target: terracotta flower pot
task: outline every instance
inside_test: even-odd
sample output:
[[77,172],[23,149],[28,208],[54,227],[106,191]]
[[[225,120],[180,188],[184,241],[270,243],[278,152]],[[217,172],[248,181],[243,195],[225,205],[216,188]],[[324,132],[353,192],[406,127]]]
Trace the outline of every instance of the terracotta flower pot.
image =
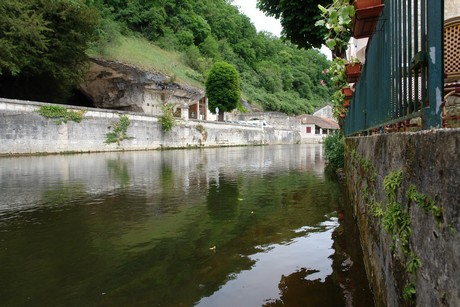
[[352,83],[357,81],[359,79],[361,68],[361,64],[359,63],[350,63],[346,64],[346,79],[348,83]]
[[353,92],[350,87],[344,87],[343,89],[342,87],[342,92],[345,96],[347,98],[351,98],[353,94]]
[[355,0],[354,3],[355,9],[361,9],[374,6],[377,6],[381,4],[381,0]]
[[342,105],[346,108],[348,108],[350,105],[350,100],[348,99],[344,99],[343,104]]
[[384,6],[385,5],[381,4],[380,5],[368,7],[367,8],[357,9],[353,18],[353,37],[357,38],[371,37],[376,30],[378,22]]

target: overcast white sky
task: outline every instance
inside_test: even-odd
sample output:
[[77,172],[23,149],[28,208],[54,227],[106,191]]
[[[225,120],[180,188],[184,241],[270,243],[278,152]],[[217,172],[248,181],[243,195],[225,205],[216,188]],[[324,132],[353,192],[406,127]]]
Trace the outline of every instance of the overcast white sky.
[[[256,6],[257,0],[233,0],[233,4],[239,7],[241,12],[250,18],[252,23],[253,23],[258,31],[265,31],[270,32],[279,37],[281,32],[282,28],[279,21],[272,17],[265,16],[265,14],[257,9]],[[320,51],[325,54],[328,59],[332,58],[330,50],[327,47],[323,46]]]
[[251,21],[255,26],[258,31],[265,31],[270,32],[275,35],[279,37],[281,32],[282,28],[278,20],[272,17],[265,16],[263,12],[259,11],[256,7],[257,0],[233,0],[233,4],[240,7],[240,11],[251,19]]

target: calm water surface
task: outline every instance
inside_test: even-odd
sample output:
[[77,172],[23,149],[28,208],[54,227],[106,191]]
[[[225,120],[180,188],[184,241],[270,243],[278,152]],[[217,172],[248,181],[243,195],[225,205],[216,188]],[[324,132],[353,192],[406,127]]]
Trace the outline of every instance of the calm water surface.
[[3,306],[373,306],[372,297],[363,267],[358,234],[338,183],[324,174],[324,164],[321,145],[276,146],[204,149],[124,153],[113,153],[11,158],[0,158],[0,301]]

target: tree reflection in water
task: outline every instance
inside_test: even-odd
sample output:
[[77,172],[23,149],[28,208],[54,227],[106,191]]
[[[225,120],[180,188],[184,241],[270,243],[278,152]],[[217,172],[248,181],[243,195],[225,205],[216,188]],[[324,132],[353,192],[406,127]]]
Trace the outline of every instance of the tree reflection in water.
[[279,284],[280,294],[280,298],[266,303],[262,306],[270,307],[275,306],[344,306],[344,299],[334,286],[334,282],[331,276],[327,277],[323,283],[320,278],[313,280],[308,279],[309,275],[320,272],[317,270],[308,270],[303,268],[287,276],[282,276]]
[[332,274],[326,277],[323,282],[320,278],[312,279],[313,275],[320,271],[303,268],[287,276],[282,275],[278,287],[280,291],[280,297],[277,299],[269,299],[263,306],[269,307],[280,306],[287,306],[291,307],[300,306],[304,307],[307,306],[344,306],[363,307],[374,306],[373,298],[366,285],[367,278],[363,269],[353,269],[354,266],[358,268],[364,267],[362,251],[358,248],[352,248],[352,246],[359,246],[359,234],[350,210],[350,204],[341,204],[337,211],[339,225],[332,234],[334,254],[330,256],[333,260],[332,265],[333,269]]

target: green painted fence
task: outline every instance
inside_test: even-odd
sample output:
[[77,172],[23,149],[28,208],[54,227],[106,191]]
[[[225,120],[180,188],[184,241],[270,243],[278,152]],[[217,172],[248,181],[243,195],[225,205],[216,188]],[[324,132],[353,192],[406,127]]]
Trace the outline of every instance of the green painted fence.
[[443,38],[444,2],[440,0],[386,0],[384,9],[377,26],[377,30],[368,42],[366,53],[366,62],[362,69],[360,77],[355,87],[351,105],[344,120],[344,127],[345,135],[349,136],[377,131],[382,133],[388,128],[393,128],[403,125],[410,126],[411,119],[421,117],[422,129],[440,128],[442,123],[441,105],[443,98]]

